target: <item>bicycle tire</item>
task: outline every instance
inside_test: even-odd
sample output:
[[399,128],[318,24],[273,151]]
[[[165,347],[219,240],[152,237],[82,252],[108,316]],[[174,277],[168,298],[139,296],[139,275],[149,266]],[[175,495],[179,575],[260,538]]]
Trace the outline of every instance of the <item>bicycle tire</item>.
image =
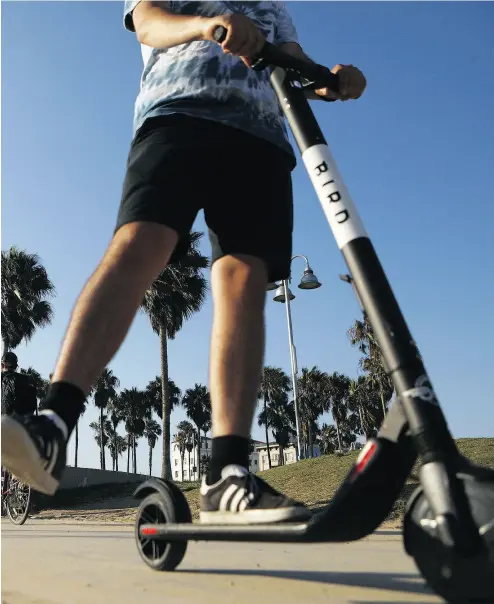
[[[29,516],[31,504],[31,487],[22,483],[16,479],[10,479],[16,481],[14,485],[10,485],[9,492],[7,495],[5,503],[5,508],[10,521],[14,524],[19,526],[24,524]],[[25,499],[24,507],[20,513],[17,506],[12,506],[13,502],[17,500],[18,492],[20,488],[27,490],[27,494],[23,495]]]

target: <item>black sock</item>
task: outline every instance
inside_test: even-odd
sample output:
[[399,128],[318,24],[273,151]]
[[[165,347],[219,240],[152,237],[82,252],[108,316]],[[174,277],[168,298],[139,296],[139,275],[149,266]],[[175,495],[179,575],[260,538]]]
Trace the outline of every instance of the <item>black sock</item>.
[[56,382],[49,385],[46,397],[40,406],[40,410],[50,410],[56,413],[63,421],[67,426],[69,438],[77,422],[84,409],[84,405],[86,397],[82,390],[75,385],[65,382]]
[[210,466],[207,483],[212,485],[221,479],[221,472],[226,465],[234,464],[242,466],[249,469],[249,439],[235,435],[230,435],[212,438],[212,450]]

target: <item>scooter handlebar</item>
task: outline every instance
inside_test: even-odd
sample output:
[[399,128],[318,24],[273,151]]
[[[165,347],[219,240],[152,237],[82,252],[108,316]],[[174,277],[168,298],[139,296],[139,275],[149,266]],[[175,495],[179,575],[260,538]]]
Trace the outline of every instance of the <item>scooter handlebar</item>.
[[[254,57],[254,68],[258,63],[268,64],[296,72],[303,78],[310,81],[310,85],[303,87],[312,89],[327,88],[338,94],[339,90],[338,76],[332,73],[329,68],[315,63],[311,63],[288,54],[273,44],[265,42],[263,47],[258,56]],[[213,36],[216,42],[221,44],[227,36],[227,29],[222,26],[218,26],[215,30]]]

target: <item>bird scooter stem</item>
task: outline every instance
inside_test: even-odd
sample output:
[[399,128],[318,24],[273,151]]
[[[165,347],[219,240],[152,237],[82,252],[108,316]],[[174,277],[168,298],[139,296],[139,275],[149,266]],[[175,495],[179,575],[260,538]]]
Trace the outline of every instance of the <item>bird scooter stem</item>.
[[[338,77],[326,67],[295,58],[267,42],[253,62],[253,69],[272,68],[270,80],[295,139],[311,181],[333,234],[354,281],[356,291],[370,322],[381,350],[385,369],[392,381],[397,395],[397,404],[402,407],[407,429],[413,437],[413,445],[423,464],[420,470],[421,481],[441,532],[443,541],[468,548],[479,542],[469,510],[464,490],[455,475],[465,462],[459,454],[417,348],[377,255],[330,151],[324,136],[305,96],[305,89],[328,88],[338,94]],[[226,28],[218,27],[215,32],[215,40],[220,43],[226,37]],[[387,428],[385,419],[379,435]]]

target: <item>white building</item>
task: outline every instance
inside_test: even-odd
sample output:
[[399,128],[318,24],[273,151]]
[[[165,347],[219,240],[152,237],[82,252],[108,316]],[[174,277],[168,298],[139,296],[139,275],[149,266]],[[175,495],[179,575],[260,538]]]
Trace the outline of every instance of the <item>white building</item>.
[[[280,456],[281,454],[279,444],[275,443],[269,443],[269,449],[271,460],[271,467],[276,467],[280,465],[287,465],[297,462],[297,447],[295,439],[292,439],[289,445],[283,449],[284,464],[281,461]],[[255,447],[258,454],[259,471],[269,470],[268,449],[265,443],[261,443]],[[319,447],[314,444],[313,447],[313,457],[319,457],[321,454]]]
[[[198,460],[211,456],[211,438],[201,437],[199,456],[197,444],[194,444],[190,451],[186,449],[183,456],[183,463],[178,443],[174,440],[171,444],[171,458],[172,474],[173,480],[178,482],[185,481],[196,481],[199,479],[198,472]],[[257,447],[263,444],[259,441],[254,441],[255,446],[255,450],[249,457],[249,468],[250,472],[254,473],[259,471],[259,455]]]

